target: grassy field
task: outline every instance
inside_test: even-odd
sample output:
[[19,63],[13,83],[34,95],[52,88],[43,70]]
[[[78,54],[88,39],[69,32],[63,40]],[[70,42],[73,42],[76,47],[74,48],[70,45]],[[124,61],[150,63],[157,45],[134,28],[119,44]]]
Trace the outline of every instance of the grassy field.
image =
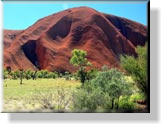
[[[67,80],[64,78],[59,78],[55,79],[38,79],[34,80],[30,79],[30,80],[23,79],[23,83],[24,84],[20,85],[20,80],[6,79],[4,81],[4,97],[3,112],[75,112],[76,110],[74,106],[74,98],[75,93],[78,93],[78,88],[82,86],[81,85],[80,81],[72,80]],[[129,101],[127,101],[124,97],[124,100],[121,96],[120,99],[119,105],[123,105],[126,108],[131,108],[128,105],[130,104],[135,103],[135,106],[136,104],[135,110],[143,110],[145,107],[145,105],[141,105],[136,103],[139,100],[144,100],[144,96],[142,94],[138,93],[138,90],[135,84],[133,89],[134,94],[132,94]],[[134,83],[131,77],[127,76],[126,75],[126,80],[129,82]],[[91,94],[88,96],[84,97],[88,97],[86,102],[88,101]],[[80,97],[83,97],[82,94],[80,94]],[[83,100],[79,102],[82,104]],[[127,105],[127,102],[130,103]],[[116,112],[118,111],[113,110]]]
[[4,80],[4,108],[3,112],[55,112],[63,112],[65,111],[70,112],[72,107],[71,108],[72,98],[72,93],[75,92],[76,88],[81,86],[79,85],[81,85],[79,81],[71,80],[66,80],[63,78],[59,78],[55,79],[47,79],[27,80],[23,79],[23,83],[21,86],[19,80],[10,80],[8,79]]

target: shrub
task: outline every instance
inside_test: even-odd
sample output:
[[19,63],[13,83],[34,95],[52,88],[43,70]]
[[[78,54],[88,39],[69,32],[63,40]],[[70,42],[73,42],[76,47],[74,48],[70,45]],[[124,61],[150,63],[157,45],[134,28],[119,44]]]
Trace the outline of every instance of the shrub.
[[122,96],[128,95],[126,96],[128,96],[132,94],[133,89],[132,84],[126,81],[124,75],[120,72],[115,69],[111,69],[111,70],[103,72],[99,72],[96,77],[88,82],[88,81],[84,83],[83,87],[80,90],[79,88],[79,92],[74,95],[75,96],[74,98],[75,102],[74,107],[81,110],[91,111],[91,112],[95,111],[99,109],[102,109],[106,111],[113,111],[110,109],[115,109],[117,104],[117,109],[118,107],[118,101],[121,95]]
[[3,69],[3,78],[6,79],[8,78],[11,72],[11,67],[9,66],[7,67],[5,68],[7,69]]
[[41,72],[39,70],[37,73],[37,78],[42,78],[43,77]]
[[130,101],[130,97],[128,96],[123,96],[125,97],[120,97],[119,102],[119,110],[122,112],[133,112],[135,110],[136,104],[134,102]]
[[28,80],[32,78],[33,73],[34,72],[30,70],[26,70],[24,73],[24,77]]
[[103,91],[107,93],[113,98],[118,98],[122,95],[131,95],[132,93],[132,88],[133,88],[131,83],[130,83],[125,80],[125,76],[123,75],[124,74],[115,69],[111,69],[111,70],[104,72],[99,72],[96,78],[91,81],[91,84],[95,87],[100,87]]
[[80,78],[78,76],[77,72],[73,73],[72,73],[71,77],[72,75],[72,79],[73,78],[76,80],[80,80]]
[[146,98],[145,94],[141,93],[136,93],[132,95],[131,94],[130,101],[133,102],[137,102],[139,100],[143,100],[143,102]]
[[74,107],[74,111],[79,112],[94,112],[100,107],[103,105],[104,105],[104,96],[102,90],[98,88],[94,89],[91,89],[91,86],[90,88],[89,86],[90,89],[83,88],[77,90],[77,92],[75,92],[74,97],[74,102],[73,100],[74,104],[73,103]]
[[58,112],[65,112],[69,111],[70,107],[71,109],[72,98],[71,91],[72,89],[65,88],[62,86],[58,86],[60,87],[57,87],[56,91],[52,90],[47,90],[47,92],[44,92],[36,90],[34,95],[29,99],[34,101],[30,103],[39,104],[40,108],[44,111],[47,110],[45,111]]
[[10,75],[12,78],[12,79],[16,80],[18,78],[16,73],[17,72],[11,71]]
[[110,68],[106,65],[103,65],[101,68],[102,71],[108,71],[109,69]]
[[54,78],[54,79],[58,77],[58,73],[56,71],[54,72],[48,72],[47,70],[35,71],[30,70],[22,71],[21,70],[11,71],[10,73],[6,70],[2,71],[5,73],[3,74],[5,79],[10,76],[12,79],[19,79],[21,76],[22,74],[22,78],[24,78],[28,80],[30,79],[34,79],[33,80],[37,78]]
[[138,57],[136,58],[132,56],[126,56],[128,55],[122,56],[121,57],[121,66],[131,75],[133,79],[137,84],[138,87],[142,92],[147,93],[147,88],[148,90],[147,85],[147,49],[146,45],[145,47],[138,46],[136,50],[138,55]]
[[22,77],[24,77],[24,72],[19,71],[21,70],[17,70],[15,71],[11,71],[9,75],[13,78],[11,79],[14,79],[15,80],[20,78],[22,73]]
[[15,70],[17,71],[14,71],[17,78],[20,78],[20,70]]
[[38,71],[37,76],[39,78],[47,78],[49,72],[46,70],[40,70],[42,71]]
[[3,72],[3,78],[6,79],[8,78],[8,71],[4,69]]
[[66,71],[64,74],[64,78],[67,80],[70,80],[72,76],[69,72]]
[[97,75],[99,71],[96,69],[92,69],[88,71],[86,76],[86,80],[90,80],[94,79]]
[[49,72],[46,70],[40,70],[42,71],[38,71],[36,75],[38,78],[53,78],[54,79],[58,77],[58,73],[56,71],[54,72]]
[[45,76],[48,78],[53,78],[53,79],[57,78],[57,75],[53,72],[47,72],[49,73]]
[[59,72],[58,73],[58,77],[61,78],[63,77],[63,73]]
[[133,92],[133,88],[132,83],[127,82],[124,75],[122,75],[124,74],[115,69],[113,69],[103,72],[99,72],[96,78],[91,81],[91,85],[93,85],[95,87],[100,87],[103,92],[108,94],[110,96],[111,100],[111,107],[109,107],[113,109],[116,104],[114,104],[114,102],[117,98],[118,100],[120,96],[129,95],[131,95]]

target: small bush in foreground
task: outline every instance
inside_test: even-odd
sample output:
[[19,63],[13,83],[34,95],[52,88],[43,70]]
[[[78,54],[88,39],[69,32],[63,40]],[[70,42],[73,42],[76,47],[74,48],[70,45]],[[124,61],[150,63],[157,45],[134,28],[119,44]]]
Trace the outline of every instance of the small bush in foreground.
[[89,90],[85,89],[80,88],[82,89],[77,90],[77,92],[75,92],[74,97],[74,111],[79,112],[94,112],[99,108],[97,107],[102,107],[100,106],[104,105],[104,94],[101,89],[98,89],[98,88],[91,90],[93,89]]
[[140,101],[144,101],[146,98],[145,94],[141,93],[136,93],[132,95],[131,94],[130,101],[135,102]]
[[125,97],[120,97],[119,102],[119,110],[122,112],[133,112],[135,110],[136,106],[136,104],[134,102],[130,101],[130,97],[128,96],[123,96]]

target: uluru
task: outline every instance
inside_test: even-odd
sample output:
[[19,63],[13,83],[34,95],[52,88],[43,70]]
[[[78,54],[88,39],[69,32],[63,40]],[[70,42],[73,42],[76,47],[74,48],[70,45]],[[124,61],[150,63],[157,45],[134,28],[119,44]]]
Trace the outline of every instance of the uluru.
[[88,7],[76,7],[78,8],[73,8],[62,11],[43,18],[37,21],[36,23],[24,30],[4,30],[3,42],[4,44],[4,64],[4,68],[11,67],[12,70],[21,69],[21,68],[25,70],[29,69],[34,70],[38,70],[45,69],[49,71],[58,71],[62,72],[66,71],[73,72],[77,69],[69,63],[71,56],[71,51],[76,48],[81,49],[87,51],[87,59],[97,68],[101,68],[104,64],[112,68],[115,67],[120,67],[120,55],[124,54],[136,56],[136,52],[135,50],[138,45],[144,46],[147,39],[147,27],[144,25],[131,20],[125,18],[103,13]]

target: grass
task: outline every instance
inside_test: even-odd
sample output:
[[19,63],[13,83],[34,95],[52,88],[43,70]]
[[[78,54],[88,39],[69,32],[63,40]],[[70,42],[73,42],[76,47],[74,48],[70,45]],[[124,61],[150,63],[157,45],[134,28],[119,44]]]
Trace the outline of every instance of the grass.
[[63,78],[59,78],[55,79],[47,79],[27,80],[23,79],[23,83],[21,86],[19,80],[10,80],[8,79],[4,80],[4,106],[3,111],[6,112],[31,112],[52,111],[58,111],[62,110],[66,111],[70,111],[70,104],[72,100],[72,92],[76,90],[75,89],[81,85],[79,81],[73,80],[66,80]]
[[[75,111],[73,103],[74,101],[74,96],[73,98],[74,93],[78,92],[77,88],[81,86],[81,85],[80,81],[72,80],[67,80],[64,78],[59,78],[55,79],[43,79],[31,80],[33,79],[27,80],[23,79],[23,83],[24,84],[20,85],[20,80],[15,80],[5,79],[4,82],[4,97],[3,112],[71,112]],[[136,110],[141,110],[146,107],[140,107],[144,105],[136,105],[137,103],[136,102],[139,100],[145,100],[145,96],[142,94],[138,92],[137,87],[131,77],[126,76],[126,80],[134,84],[134,94],[130,96],[129,100],[124,102],[123,100],[122,102],[123,106],[132,106],[135,104],[136,106]]]

